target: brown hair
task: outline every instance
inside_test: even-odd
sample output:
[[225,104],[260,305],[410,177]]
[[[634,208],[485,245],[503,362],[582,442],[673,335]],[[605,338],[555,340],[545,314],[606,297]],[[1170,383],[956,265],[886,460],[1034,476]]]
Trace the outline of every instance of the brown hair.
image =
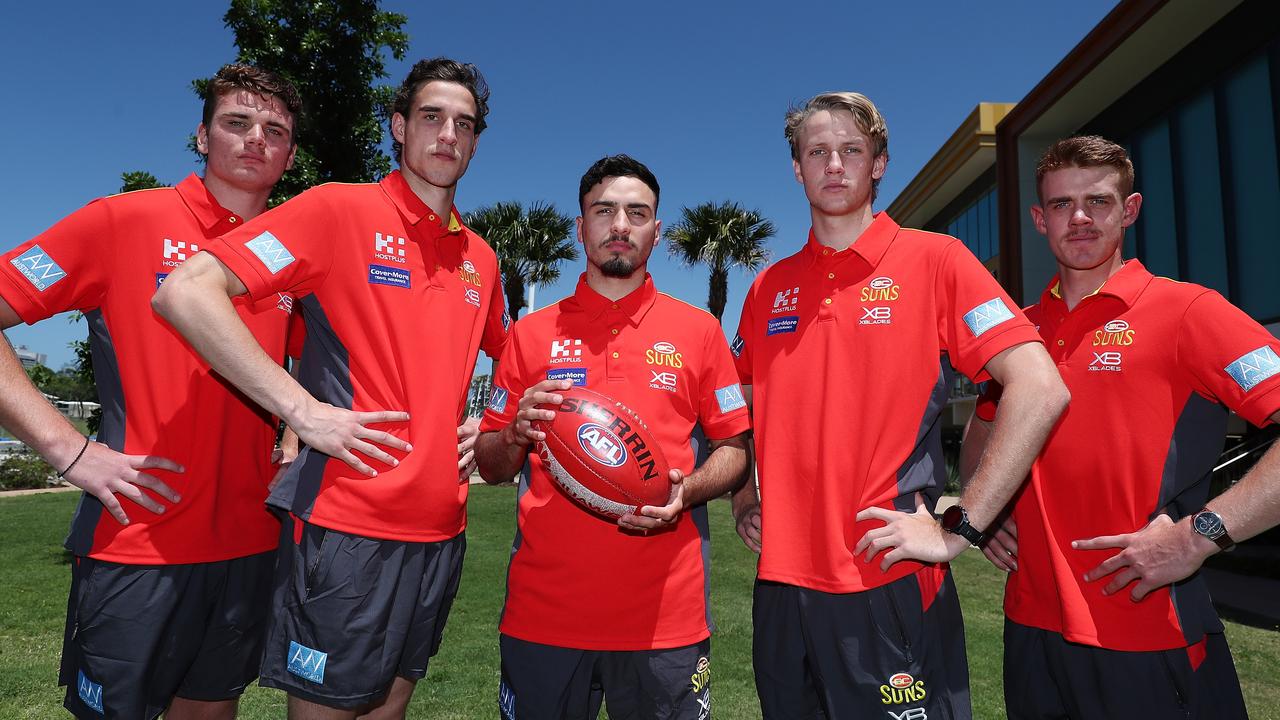
[[[858,127],[872,141],[872,157],[887,156],[888,148],[888,133],[885,121],[879,110],[870,99],[860,93],[844,91],[823,93],[815,96],[802,105],[791,107],[785,115],[784,135],[788,142],[793,160],[799,161],[798,131],[805,121],[815,113],[824,110],[829,111],[844,110],[852,114]],[[879,179],[873,180],[872,195],[873,201],[878,190]]]
[[[218,99],[229,93],[239,90],[245,90],[264,97],[274,97],[281,101],[292,117],[296,129],[302,109],[301,97],[293,84],[277,74],[251,65],[235,63],[223,66],[208,83],[205,89],[202,121],[206,127],[211,126]],[[291,135],[295,145],[297,136],[296,132]]]
[[[463,86],[472,94],[476,107],[475,134],[477,138],[487,126],[486,120],[490,90],[483,76],[474,64],[464,63],[445,57],[418,60],[397,90],[392,103],[391,111],[407,118],[412,113],[411,105],[415,95],[422,86],[433,81],[452,82]],[[401,158],[402,144],[393,140],[393,152],[397,159]]]
[[1120,174],[1119,188],[1122,199],[1132,193],[1134,182],[1134,167],[1125,149],[1121,146],[1101,136],[1075,136],[1059,140],[1051,145],[1040,158],[1036,167],[1036,177],[1037,193],[1043,202],[1042,182],[1045,175],[1050,172],[1069,167],[1088,168],[1097,167],[1110,167]]

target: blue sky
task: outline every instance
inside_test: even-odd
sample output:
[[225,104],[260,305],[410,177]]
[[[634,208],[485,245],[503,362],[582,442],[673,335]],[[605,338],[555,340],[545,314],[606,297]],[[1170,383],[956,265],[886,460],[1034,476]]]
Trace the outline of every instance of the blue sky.
[[[768,247],[774,260],[792,253],[803,243],[809,225],[808,206],[793,176],[781,126],[787,106],[824,90],[855,89],[873,98],[888,120],[891,158],[876,209],[889,203],[980,101],[1019,101],[1115,4],[1113,0],[1079,0],[1069,5],[1017,1],[872,3],[652,2],[629,6],[587,2],[473,3],[384,2],[384,8],[407,14],[411,47],[405,62],[389,61],[390,83],[398,83],[414,59],[444,54],[478,64],[493,87],[489,124],[457,196],[461,211],[500,200],[546,201],[576,215],[576,188],[583,170],[602,155],[626,151],[652,167],[663,187],[659,216],[667,223],[678,221],[680,206],[730,199],[759,210],[780,229]],[[0,112],[0,252],[13,248],[96,197],[116,191],[122,170],[148,170],[170,185],[199,167],[185,145],[199,119],[200,105],[188,84],[235,57],[234,37],[222,24],[225,2],[126,1],[113,3],[22,3],[7,7],[0,29],[0,66],[6,67],[4,112]],[[55,369],[72,360],[66,343],[86,333],[62,316],[7,331],[11,341],[48,354]],[[660,248],[649,266],[660,289],[698,306],[706,306],[706,269],[681,267]],[[750,276],[732,274],[724,326],[732,336]],[[538,289],[539,307],[570,293],[581,267],[565,265],[562,282]]]

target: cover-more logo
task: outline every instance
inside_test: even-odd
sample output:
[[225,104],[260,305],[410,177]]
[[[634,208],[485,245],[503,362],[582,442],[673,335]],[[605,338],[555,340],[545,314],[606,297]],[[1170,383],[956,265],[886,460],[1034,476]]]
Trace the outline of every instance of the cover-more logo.
[[188,258],[188,252],[193,254],[199,251],[199,246],[193,242],[189,244],[184,241],[175,241],[169,238],[163,238],[163,265],[169,267],[176,267]]
[[777,292],[775,298],[771,312],[771,314],[794,311],[798,304],[799,286]]
[[551,341],[550,358],[552,364],[572,362],[580,362],[582,352],[581,348],[582,342],[580,339],[563,339]]
[[389,234],[385,236],[381,233],[375,233],[375,256],[379,259],[405,264],[405,252],[406,238],[396,237]]

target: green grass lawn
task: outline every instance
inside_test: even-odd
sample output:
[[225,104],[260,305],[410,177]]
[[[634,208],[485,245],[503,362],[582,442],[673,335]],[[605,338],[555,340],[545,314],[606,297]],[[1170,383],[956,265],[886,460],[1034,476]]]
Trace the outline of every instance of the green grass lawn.
[[[0,719],[65,717],[56,680],[69,574],[61,543],[77,495],[68,493],[0,498]],[[495,718],[498,677],[497,618],[503,597],[506,562],[514,526],[514,489],[475,487],[471,494],[466,569],[441,650],[415,695],[409,717],[461,719]],[[727,501],[712,503],[714,612],[720,629],[713,641],[714,704],[716,717],[726,720],[759,717],[750,662],[750,601],[755,557],[740,544],[733,530]],[[954,563],[966,620],[975,718],[1004,718],[1001,681],[1002,575],[972,551]],[[1280,720],[1280,634],[1228,623],[1228,633],[1253,720]],[[242,718],[283,718],[284,695],[276,691],[253,687],[240,705]]]

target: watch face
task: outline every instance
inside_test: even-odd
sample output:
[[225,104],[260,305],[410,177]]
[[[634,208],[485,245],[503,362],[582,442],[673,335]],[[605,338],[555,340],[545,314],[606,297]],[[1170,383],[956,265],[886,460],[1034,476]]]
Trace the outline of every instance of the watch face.
[[1196,532],[1207,537],[1212,539],[1223,530],[1223,524],[1221,519],[1216,513],[1210,512],[1201,512],[1193,517],[1193,526]]
[[961,525],[964,520],[965,512],[959,505],[953,505],[944,511],[941,520],[942,528],[947,531],[952,531]]

